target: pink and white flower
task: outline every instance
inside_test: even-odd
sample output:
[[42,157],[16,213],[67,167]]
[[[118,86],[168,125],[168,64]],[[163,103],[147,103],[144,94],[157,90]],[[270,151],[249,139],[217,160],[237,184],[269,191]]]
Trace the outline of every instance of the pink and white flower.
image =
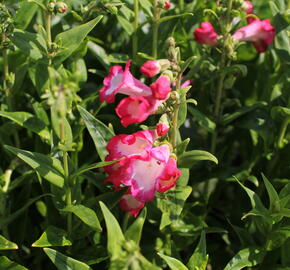
[[165,1],[163,7],[165,9],[170,9],[171,5],[171,2],[169,1]]
[[117,189],[123,186],[128,186],[131,194],[137,201],[144,203],[153,199],[156,191],[163,192],[174,186],[181,173],[177,168],[175,160],[170,157],[171,151],[169,145],[165,144],[160,146],[154,147],[153,143],[157,137],[157,130],[148,130],[146,131],[141,131],[128,135],[118,135],[113,137],[108,144],[107,149],[109,153],[105,160],[114,160],[122,157],[124,158],[112,165],[106,166],[105,169],[109,175],[106,181],[113,183],[116,189]]
[[135,217],[138,215],[140,210],[144,207],[144,203],[140,202],[139,201],[135,199],[136,198],[129,193],[131,192],[128,192],[122,196],[119,203],[121,209],[131,214]]
[[196,28],[194,32],[195,41],[196,41],[201,44],[204,44],[213,46],[217,45],[218,38],[218,34],[216,33],[214,28],[210,22],[203,22],[200,28]]
[[105,101],[112,104],[115,100],[115,95],[118,93],[129,95],[135,97],[143,96],[147,96],[151,95],[151,89],[146,85],[136,78],[131,74],[130,69],[131,59],[126,64],[124,71],[122,66],[116,65],[111,67],[108,76],[104,78],[103,82],[104,86],[100,91],[99,95],[101,101]]
[[141,73],[148,77],[153,77],[158,74],[161,70],[161,66],[159,62],[160,61],[154,60],[147,60],[140,68]]
[[268,46],[273,42],[275,35],[275,28],[270,24],[270,20],[266,19],[267,20],[256,20],[251,23],[248,25],[239,29],[234,33],[232,37],[236,40],[239,41],[251,41],[256,49],[259,53],[265,52]]
[[168,76],[161,75],[155,82],[150,85],[151,91],[152,89],[152,94],[154,98],[159,100],[163,100],[167,99],[169,93],[172,90],[170,86],[170,80]]
[[169,126],[166,124],[162,122],[161,122],[157,124],[156,128],[158,136],[160,136],[160,137],[165,135],[169,130]]

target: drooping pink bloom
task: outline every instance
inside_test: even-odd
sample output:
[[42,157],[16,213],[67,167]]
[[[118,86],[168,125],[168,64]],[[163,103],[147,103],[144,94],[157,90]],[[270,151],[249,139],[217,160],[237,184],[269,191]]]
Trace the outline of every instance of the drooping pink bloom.
[[148,60],[140,67],[140,71],[146,76],[148,77],[152,77],[156,75],[160,72],[161,68],[159,61],[155,60]]
[[[112,165],[107,166],[106,171],[109,175],[106,181],[112,182],[116,189],[116,185],[122,186],[122,185],[130,187],[130,193],[136,200],[143,203],[152,200],[156,191],[163,192],[174,186],[181,173],[176,166],[176,162],[170,157],[171,151],[169,145],[165,144],[160,146],[154,147],[153,143],[157,137],[157,130],[149,130],[145,131],[142,131],[128,135],[118,135],[113,137],[108,144],[107,149],[109,153],[105,160],[113,160],[122,157],[124,158]],[[116,163],[118,167],[112,168]]]
[[205,44],[209,45],[214,46],[217,44],[218,36],[218,34],[216,33],[214,28],[210,22],[203,22],[200,28],[196,28],[194,32],[194,36],[196,41],[201,44]]
[[170,9],[171,5],[171,2],[169,1],[165,1],[163,7],[165,9]]
[[185,88],[191,85],[192,83],[192,81],[191,80],[187,80],[181,85],[181,89]]
[[153,97],[160,100],[164,100],[168,98],[167,97],[170,91],[172,90],[170,86],[170,80],[168,76],[161,75],[155,82],[150,85],[150,89],[151,87]]
[[103,82],[104,86],[100,91],[99,95],[101,101],[105,101],[112,104],[115,100],[115,94],[120,93],[136,97],[141,96],[147,96],[151,95],[151,89],[146,85],[136,78],[131,74],[130,69],[131,59],[126,63],[125,70],[123,70],[122,66],[112,66],[107,77],[105,77]]
[[256,49],[259,53],[265,52],[268,46],[273,42],[275,35],[275,28],[270,24],[270,20],[266,18],[266,20],[259,21],[261,20],[256,20],[251,23],[248,25],[239,29],[234,33],[233,38],[234,39],[238,41],[251,41]]
[[158,136],[160,136],[160,137],[165,135],[168,131],[169,130],[169,126],[166,124],[161,122],[157,124],[156,128]]
[[140,210],[144,207],[144,203],[140,202],[133,197],[130,192],[128,192],[122,196],[119,203],[121,209],[131,214],[136,218]]

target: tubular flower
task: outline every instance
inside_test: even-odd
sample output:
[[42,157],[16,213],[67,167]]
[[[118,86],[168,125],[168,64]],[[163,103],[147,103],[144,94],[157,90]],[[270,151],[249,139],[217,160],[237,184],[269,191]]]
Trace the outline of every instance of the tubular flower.
[[153,97],[160,100],[166,100],[169,93],[171,90],[170,84],[170,80],[168,77],[168,76],[161,75],[155,82],[150,85],[150,89],[151,87]]
[[159,61],[153,60],[148,60],[150,61],[146,61],[140,68],[140,70],[145,76],[149,77],[152,77],[156,75],[160,72],[161,68]]
[[128,192],[122,196],[119,203],[121,209],[131,214],[135,217],[137,216],[140,210],[144,207],[144,203],[140,202],[133,197],[130,193],[131,192]]
[[234,39],[238,41],[251,41],[256,49],[258,53],[260,53],[265,52],[268,46],[273,42],[275,35],[275,28],[270,24],[270,20],[266,19],[266,20],[259,21],[261,20],[256,20],[251,23],[248,25],[239,29],[234,33],[233,38]]
[[146,131],[141,131],[128,135],[118,135],[113,137],[108,144],[107,149],[109,154],[106,158],[107,161],[117,159],[121,157],[124,158],[112,165],[106,166],[105,169],[109,175],[106,181],[112,182],[117,189],[123,186],[128,186],[131,194],[137,201],[144,203],[153,199],[156,191],[163,192],[174,186],[176,182],[181,174],[180,170],[177,169],[175,160],[169,157],[171,153],[170,148],[167,144],[155,147],[153,145],[154,141],[157,137],[157,130],[148,130]]
[[214,46],[217,44],[218,36],[218,35],[210,22],[203,22],[200,28],[196,28],[194,32],[194,36],[196,41],[201,44],[204,44]]
[[156,128],[158,136],[160,136],[160,137],[165,135],[168,131],[169,130],[169,126],[166,124],[161,122],[157,124]]
[[170,9],[171,5],[171,2],[169,1],[165,1],[163,7],[165,9]]
[[122,66],[112,66],[107,77],[105,77],[103,82],[104,86],[100,91],[99,95],[101,101],[105,101],[112,104],[115,100],[115,94],[120,93],[136,97],[141,96],[147,96],[151,95],[151,89],[146,85],[137,79],[131,74],[130,69],[131,59],[126,63],[125,70],[123,70]]

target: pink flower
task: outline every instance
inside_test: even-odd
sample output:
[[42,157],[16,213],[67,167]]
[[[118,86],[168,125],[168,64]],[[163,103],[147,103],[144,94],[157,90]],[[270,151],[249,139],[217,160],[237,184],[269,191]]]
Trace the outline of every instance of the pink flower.
[[122,196],[119,203],[121,209],[131,214],[136,218],[140,210],[144,207],[144,203],[138,201],[129,193],[131,192],[128,192]]
[[273,42],[275,35],[275,28],[270,24],[270,20],[267,19],[262,21],[258,20],[253,21],[253,22],[246,26],[239,29],[234,33],[233,38],[234,39],[238,41],[251,41],[256,49],[259,53],[265,52],[268,46]]
[[181,85],[181,89],[185,88],[191,85],[192,83],[192,81],[191,80],[187,80]]
[[150,110],[151,106],[147,99],[143,97],[134,97],[130,96],[121,100],[116,109],[117,116],[118,115],[121,119],[121,124],[126,128],[129,124],[144,122],[142,121],[146,120],[150,113]]
[[169,1],[165,1],[163,7],[165,9],[170,9],[171,5],[171,2]]
[[196,41],[201,44],[205,44],[213,46],[217,44],[218,35],[210,22],[203,22],[200,28],[196,28],[194,32],[194,36]]
[[107,149],[109,153],[105,160],[113,160],[122,157],[124,158],[112,165],[106,166],[105,169],[109,175],[105,182],[112,182],[117,189],[123,186],[121,185],[130,187],[130,193],[136,200],[142,203],[152,200],[156,191],[163,192],[174,186],[181,173],[177,168],[175,160],[169,157],[171,153],[169,147],[166,143],[160,146],[154,147],[153,143],[157,137],[157,130],[149,130],[145,131],[141,131],[128,135],[118,135],[113,137],[108,144]]
[[132,75],[129,69],[130,68],[131,60],[129,60],[126,64],[124,72],[122,66],[115,65],[110,68],[109,75],[105,77],[103,82],[104,86],[100,91],[99,96],[100,94],[100,100],[110,103],[114,102],[116,93],[120,93],[136,97],[141,96],[147,96],[151,95],[151,89]]
[[248,1],[244,1],[244,5],[245,11],[247,14],[253,14],[253,11],[254,7],[252,3],[253,2]]
[[160,137],[165,135],[168,131],[169,130],[169,126],[166,124],[161,122],[157,124],[156,128],[158,136],[160,136]]
[[140,70],[145,76],[150,77],[152,77],[156,75],[160,72],[161,68],[161,66],[159,62],[155,60],[148,60],[150,61],[146,61],[140,68]]
[[164,100],[168,98],[167,97],[169,93],[171,90],[170,84],[170,80],[167,76],[161,75],[155,82],[150,85],[150,89],[151,87],[153,97],[160,100]]

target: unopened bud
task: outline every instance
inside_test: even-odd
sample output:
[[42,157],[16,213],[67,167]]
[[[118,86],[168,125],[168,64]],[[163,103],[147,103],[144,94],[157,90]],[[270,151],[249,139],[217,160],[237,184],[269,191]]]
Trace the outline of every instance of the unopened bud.
[[63,2],[57,2],[56,5],[56,9],[58,13],[65,13],[67,10],[67,5]]
[[169,1],[165,1],[163,7],[165,9],[170,9],[171,5],[171,2]]
[[48,11],[53,12],[55,7],[55,2],[49,2],[47,5],[47,7]]

